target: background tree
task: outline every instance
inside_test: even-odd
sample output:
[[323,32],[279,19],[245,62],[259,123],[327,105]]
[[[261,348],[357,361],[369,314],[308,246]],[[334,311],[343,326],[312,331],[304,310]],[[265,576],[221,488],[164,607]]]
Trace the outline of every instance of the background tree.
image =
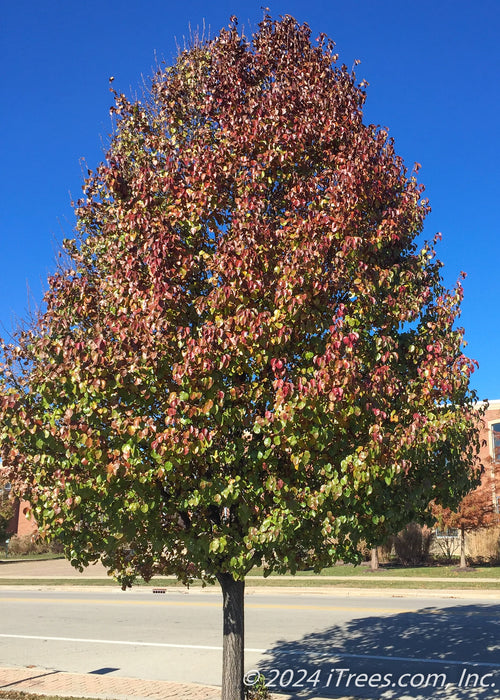
[[4,347],[0,410],[2,456],[19,494],[31,501],[40,530],[64,543],[70,562],[80,568],[99,558],[124,586],[162,572],[220,582],[224,598],[223,700],[243,698],[243,578],[253,566],[264,563],[267,573],[313,567],[317,571],[337,560],[358,561],[360,540],[371,547],[426,513],[431,498],[453,508],[470,488],[477,450],[469,377],[475,365],[462,354],[462,331],[455,328],[463,289],[445,290],[432,244],[416,245],[428,207],[414,173],[408,174],[385,130],[363,123],[364,84],[337,62],[333,44],[324,36],[312,43],[309,28],[288,16],[277,22],[266,16],[251,40],[239,34],[235,20],[214,39],[183,52],[173,66],[160,68],[142,102],[114,92],[116,125],[105,161],[89,175],[76,210],[76,236],[64,245],[70,263],[51,278],[38,324],[18,334],[16,344]]
[[479,486],[464,497],[458,508],[453,510],[436,504],[433,505],[433,513],[440,529],[452,528],[460,530],[460,568],[467,569],[467,561],[465,543],[465,533],[487,527],[499,521],[492,498],[492,491],[491,470],[486,470]]

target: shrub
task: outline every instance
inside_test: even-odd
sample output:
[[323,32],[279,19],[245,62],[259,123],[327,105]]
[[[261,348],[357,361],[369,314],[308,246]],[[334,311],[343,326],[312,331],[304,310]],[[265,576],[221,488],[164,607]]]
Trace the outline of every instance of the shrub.
[[467,555],[471,564],[500,564],[500,526],[480,529],[476,531],[468,533],[467,538]]
[[62,549],[58,543],[48,542],[42,539],[37,533],[34,534],[21,536],[15,535],[11,537],[9,544],[9,554],[20,555],[54,553],[61,553]]
[[395,553],[400,564],[404,566],[416,566],[427,562],[429,557],[429,552],[432,536],[432,532],[428,527],[424,526],[423,527],[416,523],[410,523],[406,528],[396,535],[393,540]]

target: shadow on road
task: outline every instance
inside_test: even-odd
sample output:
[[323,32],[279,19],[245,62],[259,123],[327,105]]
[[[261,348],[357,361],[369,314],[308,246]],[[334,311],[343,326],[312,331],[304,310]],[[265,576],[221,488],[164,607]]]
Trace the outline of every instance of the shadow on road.
[[310,634],[299,640],[278,642],[257,669],[264,674],[269,688],[274,693],[285,692],[299,698],[336,698],[343,697],[423,700],[429,698],[474,700],[500,697],[500,606],[484,604],[433,608],[384,616],[363,617]]

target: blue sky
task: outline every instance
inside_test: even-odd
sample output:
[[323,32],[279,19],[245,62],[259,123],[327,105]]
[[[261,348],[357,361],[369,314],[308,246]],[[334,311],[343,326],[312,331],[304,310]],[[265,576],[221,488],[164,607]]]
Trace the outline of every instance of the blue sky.
[[[481,398],[500,398],[500,373],[496,362],[500,340],[500,325],[496,323],[498,208],[500,186],[499,91],[499,52],[497,48],[500,7],[498,0],[422,0],[416,3],[405,0],[298,1],[268,3],[272,15],[290,14],[311,26],[314,36],[324,31],[336,42],[341,61],[350,67],[356,58],[361,61],[356,74],[369,82],[365,121],[388,127],[406,164],[421,163],[420,177],[433,208],[424,232],[429,239],[439,230],[444,235],[437,254],[444,263],[443,277],[450,287],[463,269],[467,274],[461,324],[466,328],[467,353],[481,364],[471,383]],[[204,26],[214,35],[235,13],[244,27],[251,29],[262,18],[261,2],[138,0],[4,0],[0,28],[1,91],[0,206],[1,273],[0,278],[0,335],[5,335],[16,318],[27,315],[29,288],[32,302],[40,301],[45,278],[53,271],[58,241],[71,235],[74,222],[70,201],[80,195],[83,158],[92,169],[101,159],[111,128],[108,77],[115,76],[115,88],[130,94],[152,73],[157,59],[171,62],[191,29]]]

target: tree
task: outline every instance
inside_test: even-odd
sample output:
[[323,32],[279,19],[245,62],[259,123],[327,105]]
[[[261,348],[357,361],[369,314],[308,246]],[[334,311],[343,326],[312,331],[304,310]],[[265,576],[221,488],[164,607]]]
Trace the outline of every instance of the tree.
[[462,330],[455,328],[462,295],[461,285],[445,290],[433,244],[416,245],[428,207],[414,173],[408,173],[385,130],[362,123],[365,84],[338,62],[333,45],[324,35],[312,43],[309,28],[287,16],[276,22],[266,16],[251,40],[238,33],[236,19],[214,39],[182,52],[173,66],[159,69],[142,101],[131,101],[113,90],[115,127],[105,161],[86,179],[83,198],[76,204],[76,234],[63,245],[69,261],[51,277],[38,323],[17,334],[16,344],[4,345],[0,414],[2,456],[19,494],[31,501],[41,531],[65,544],[66,555],[77,568],[100,559],[125,587],[137,577],[171,572],[183,580],[220,581],[224,598],[223,700],[243,698],[243,581],[250,568],[263,563],[267,572],[294,572],[305,566],[319,570],[337,560],[358,561],[360,540],[371,547],[425,514],[432,499],[454,508],[474,480],[477,440],[469,378],[475,364],[462,354]]
[[373,547],[370,553],[371,557],[370,562],[371,569],[374,571],[379,569],[379,564],[378,547]]
[[467,561],[465,547],[465,533],[492,525],[498,518],[492,496],[492,481],[490,470],[484,472],[483,478],[479,486],[466,495],[455,510],[435,504],[433,506],[433,513],[438,524],[441,529],[456,528],[460,531],[460,568],[467,569]]

